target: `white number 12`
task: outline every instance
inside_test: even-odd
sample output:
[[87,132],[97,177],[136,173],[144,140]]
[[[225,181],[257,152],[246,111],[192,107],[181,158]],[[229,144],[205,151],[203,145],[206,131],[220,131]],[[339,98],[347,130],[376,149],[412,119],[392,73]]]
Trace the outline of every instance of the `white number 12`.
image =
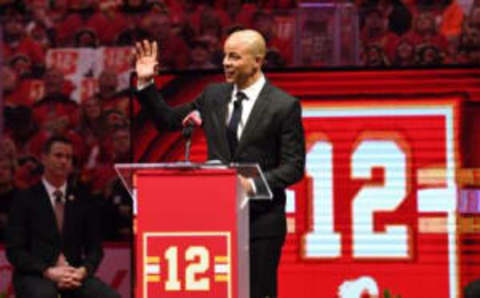
[[[370,179],[373,167],[380,167],[384,169],[384,185],[366,185],[353,197],[352,216],[352,253],[354,258],[409,258],[409,234],[407,225],[385,226],[385,232],[374,232],[373,213],[380,211],[395,211],[407,196],[407,165],[406,154],[394,140],[384,140],[361,140],[352,154],[351,163],[351,179]],[[315,143],[307,156],[307,170],[313,181],[312,224],[310,232],[305,235],[304,248],[304,256],[312,258],[333,258],[340,257],[342,253],[341,239],[342,235],[334,230],[333,157],[333,144],[325,139]]]

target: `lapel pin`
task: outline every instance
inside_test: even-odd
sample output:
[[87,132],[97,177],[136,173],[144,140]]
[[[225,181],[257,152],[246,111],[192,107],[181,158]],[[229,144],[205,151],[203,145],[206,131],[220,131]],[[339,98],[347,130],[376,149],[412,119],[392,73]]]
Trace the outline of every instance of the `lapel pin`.
[[70,201],[74,201],[75,198],[73,194],[71,194],[68,196],[68,200]]

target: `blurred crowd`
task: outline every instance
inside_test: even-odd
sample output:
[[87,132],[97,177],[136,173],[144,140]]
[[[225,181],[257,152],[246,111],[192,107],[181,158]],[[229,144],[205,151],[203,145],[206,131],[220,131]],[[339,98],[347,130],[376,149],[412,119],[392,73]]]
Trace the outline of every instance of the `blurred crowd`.
[[[159,41],[160,68],[166,70],[203,69],[221,68],[222,43],[226,35],[237,28],[248,27],[257,29],[264,35],[268,44],[267,67],[308,66],[308,59],[294,58],[296,41],[300,51],[304,50],[303,40],[294,39],[298,28],[308,28],[307,24],[294,13],[304,2],[327,2],[323,1],[278,0],[107,0],[26,0],[20,1],[0,0],[0,8],[4,33],[2,47],[5,60],[9,67],[22,75],[43,76],[46,66],[45,57],[48,50],[54,48],[88,48],[130,46],[136,41],[146,38]],[[355,65],[340,65],[345,66],[399,66],[479,63],[480,4],[478,0],[356,0],[355,4],[359,30],[358,41],[347,40],[351,46],[360,45],[360,58]],[[337,26],[350,26],[353,24],[333,24]]]
[[369,67],[400,67],[423,66],[459,65],[480,65],[480,1],[434,0],[367,0],[359,4],[360,39],[362,46],[362,65]]
[[[305,1],[288,0],[104,0],[0,0],[0,14],[3,31],[0,50],[3,54],[1,77],[3,88],[3,133],[0,151],[0,240],[9,204],[16,189],[28,187],[38,181],[42,172],[40,157],[42,145],[50,136],[59,135],[68,137],[75,144],[75,180],[85,185],[101,203],[103,214],[105,239],[130,239],[132,201],[116,176],[113,164],[131,161],[130,122],[138,111],[137,105],[131,105],[129,94],[119,82],[119,74],[115,68],[105,67],[95,75],[89,70],[81,74],[95,79],[93,91],[74,98],[72,94],[73,87],[65,69],[48,62],[48,53],[56,49],[89,49],[129,47],[141,39],[155,40],[159,43],[160,70],[212,69],[221,68],[223,41],[229,33],[239,28],[255,28],[265,36],[268,48],[266,67],[277,68],[292,66],[319,66],[326,65],[312,60],[314,47],[318,46],[320,55],[328,56],[334,48],[324,45],[333,39],[329,25],[309,20],[302,20],[297,13]],[[401,67],[480,63],[480,1],[438,0],[358,0],[350,3],[355,9],[355,24],[344,24],[341,30],[358,37],[357,41],[342,37],[339,41],[359,48],[356,63],[341,66],[384,67],[396,66]],[[307,32],[318,32],[326,34],[314,44]],[[64,66],[69,64],[68,59],[59,57]],[[301,21],[304,29],[301,33],[296,23]],[[300,43],[294,32],[300,32]]]
[[[131,217],[132,201],[116,175],[113,164],[131,161],[130,122],[138,111],[137,105],[131,104],[130,93],[119,83],[120,75],[115,68],[103,67],[96,76],[89,70],[80,74],[95,80],[94,91],[85,96],[74,98],[72,91],[83,86],[83,82],[78,86],[74,86],[69,68],[83,68],[72,63],[82,63],[83,58],[73,62],[71,55],[57,55],[53,64],[48,54],[57,49],[97,49],[101,47],[119,48],[132,45],[137,41],[147,38],[158,40],[162,70],[217,68],[222,58],[220,45],[228,31],[240,27],[250,27],[255,22],[259,26],[270,27],[273,20],[269,11],[278,8],[294,8],[294,1],[259,1],[255,4],[229,0],[221,1],[145,1],[37,0],[9,1],[1,0],[0,11],[3,30],[2,51],[3,119],[2,152],[0,158],[0,240],[3,236],[3,231],[9,206],[16,190],[28,187],[39,181],[42,172],[41,155],[44,142],[52,136],[65,136],[73,142],[75,151],[75,171],[71,178],[88,188],[102,206],[104,238],[113,240],[130,239],[132,231]],[[265,31],[266,35],[271,35],[270,42],[276,42],[273,33]],[[83,52],[76,51],[77,56]]]
[[[262,31],[270,44],[281,52],[284,45],[279,44],[274,32],[274,16],[272,12],[278,9],[283,10],[296,8],[296,0],[270,0],[246,2],[241,0],[161,0],[157,1],[143,0],[105,0],[101,1],[85,0],[25,0],[21,1],[1,0],[0,4],[3,20],[4,33],[2,46],[4,55],[10,66],[16,70],[30,71],[32,75],[41,76],[45,65],[45,55],[50,48],[96,48],[102,46],[130,46],[136,41],[146,38],[157,40],[160,47],[161,68],[166,70],[187,69],[203,69],[214,68],[220,65],[222,41],[229,32],[239,27],[254,27]],[[293,57],[282,57],[287,60]]]

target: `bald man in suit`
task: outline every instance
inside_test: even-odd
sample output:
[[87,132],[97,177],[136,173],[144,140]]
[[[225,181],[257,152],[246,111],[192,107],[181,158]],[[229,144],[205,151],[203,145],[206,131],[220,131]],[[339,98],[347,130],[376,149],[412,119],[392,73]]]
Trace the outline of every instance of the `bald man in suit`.
[[[241,30],[231,34],[225,41],[223,63],[226,83],[209,85],[195,101],[173,108],[167,105],[152,82],[157,64],[157,44],[146,41],[136,44],[136,69],[138,77],[138,99],[159,129],[180,130],[184,119],[194,111],[200,113],[208,147],[208,159],[219,160],[227,164],[231,162],[259,164],[273,193],[273,201],[250,201],[250,282],[251,298],[277,297],[277,269],[286,233],[285,204],[286,200],[285,188],[303,178],[305,163],[305,150],[304,133],[301,118],[301,107],[299,101],[268,82],[260,69],[264,63],[266,51],[265,40],[256,30]],[[250,179],[240,176],[240,180],[247,193],[252,196],[262,186],[257,179]]]

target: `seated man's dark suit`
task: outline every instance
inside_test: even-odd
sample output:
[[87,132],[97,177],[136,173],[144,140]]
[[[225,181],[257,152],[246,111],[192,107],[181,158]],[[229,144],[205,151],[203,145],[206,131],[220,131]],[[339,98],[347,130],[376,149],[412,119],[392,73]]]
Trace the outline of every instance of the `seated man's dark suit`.
[[17,297],[33,298],[38,297],[44,298],[57,296],[56,284],[42,276],[43,272],[49,267],[54,266],[62,252],[70,266],[76,267],[85,266],[89,275],[82,283],[81,287],[75,290],[61,291],[63,297],[119,297],[113,290],[93,276],[103,256],[99,223],[95,205],[86,194],[68,185],[66,189],[63,228],[63,233],[59,231],[53,207],[44,185],[40,182],[32,187],[18,192],[14,200],[10,211],[7,229],[6,246],[7,258],[14,267],[13,282]]
[[[233,156],[230,151],[226,135],[227,107],[232,97],[233,87],[231,83],[214,84],[207,87],[201,95],[192,102],[178,107],[172,108],[168,106],[158,92],[155,86],[151,85],[138,92],[138,97],[144,109],[150,114],[158,129],[178,130],[182,128],[182,121],[186,115],[195,110],[200,111],[208,147],[208,159],[225,162],[254,163],[259,164],[273,193],[273,201],[250,201],[250,228],[251,298],[276,297],[276,278],[278,261],[286,233],[285,205],[286,201],[285,188],[300,180],[304,175],[305,155],[304,133],[301,118],[301,109],[299,101],[266,81],[249,116]],[[261,184],[254,180],[255,185],[258,190]]]

